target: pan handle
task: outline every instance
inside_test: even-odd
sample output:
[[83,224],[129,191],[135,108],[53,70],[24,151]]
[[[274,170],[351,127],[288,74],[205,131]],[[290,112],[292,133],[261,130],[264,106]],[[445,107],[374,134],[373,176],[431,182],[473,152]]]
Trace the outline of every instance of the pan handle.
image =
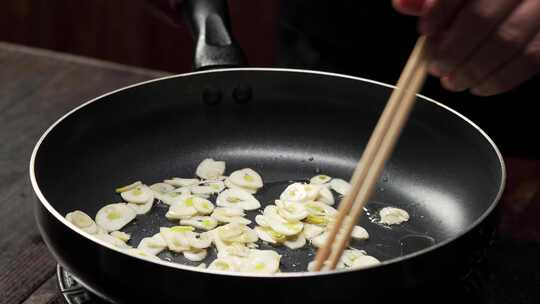
[[226,0],[186,0],[184,3],[187,16],[187,20],[192,30],[195,42],[194,63],[194,70],[200,70],[224,67],[233,67],[244,66],[246,62],[245,56],[232,35],[228,13],[228,6]]

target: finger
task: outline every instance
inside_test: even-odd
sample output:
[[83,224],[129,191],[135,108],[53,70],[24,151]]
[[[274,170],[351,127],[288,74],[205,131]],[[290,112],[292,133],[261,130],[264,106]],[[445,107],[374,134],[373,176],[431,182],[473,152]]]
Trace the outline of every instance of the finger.
[[436,47],[432,64],[430,66],[430,72],[437,76],[443,76],[449,74],[473,52],[489,35],[492,31],[512,10],[521,0],[471,0],[461,10],[444,36]]
[[416,16],[420,16],[422,13],[425,5],[428,0],[393,0],[392,2],[395,9],[399,12],[408,15]]
[[467,62],[459,67],[449,78],[444,80],[444,86],[456,91],[461,91],[469,88],[488,77],[493,72],[503,65],[508,62],[526,47],[528,43],[532,40],[540,28],[540,1],[534,0],[528,0],[522,2],[504,22],[500,25]]
[[426,0],[423,9],[424,13],[419,22],[419,29],[422,34],[427,35],[432,35],[443,30],[448,27],[452,20],[457,14],[459,10],[464,4],[467,1],[461,0]]
[[505,92],[515,88],[538,73],[540,70],[540,34],[537,34],[521,55],[501,68],[486,80],[476,87],[471,90],[471,93],[480,96],[490,96]]

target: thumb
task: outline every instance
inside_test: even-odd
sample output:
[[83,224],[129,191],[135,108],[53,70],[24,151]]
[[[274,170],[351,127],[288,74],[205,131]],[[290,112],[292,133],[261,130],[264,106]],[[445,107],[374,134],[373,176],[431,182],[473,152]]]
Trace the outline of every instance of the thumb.
[[395,9],[399,12],[403,14],[417,16],[421,16],[424,11],[424,10],[427,5],[428,0],[392,0],[393,5]]

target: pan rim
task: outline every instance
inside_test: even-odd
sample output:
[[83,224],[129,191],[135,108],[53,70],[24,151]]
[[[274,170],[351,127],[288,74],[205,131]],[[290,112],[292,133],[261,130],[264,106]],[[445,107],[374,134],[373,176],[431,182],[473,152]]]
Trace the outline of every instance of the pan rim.
[[162,260],[156,260],[128,254],[124,251],[105,242],[92,235],[87,234],[68,221],[50,204],[41,191],[35,175],[35,162],[40,146],[50,132],[65,119],[74,113],[103,98],[121,91],[159,81],[169,79],[187,77],[195,75],[240,71],[261,72],[285,72],[327,76],[348,79],[376,85],[395,90],[395,85],[385,83],[365,78],[336,73],[303,69],[250,67],[248,68],[226,68],[171,75],[137,83],[122,87],[93,98],[76,107],[63,115],[47,128],[34,147],[30,158],[29,169],[30,181],[35,194],[42,205],[60,222],[81,236],[100,245],[123,255],[162,266],[169,267],[181,270],[198,272],[206,274],[212,274],[239,277],[274,278],[286,278],[335,275],[375,268],[382,267],[414,258],[423,254],[436,250],[453,242],[467,234],[481,223],[497,206],[505,187],[507,178],[505,162],[500,151],[492,139],[478,126],[474,122],[455,110],[435,100],[417,93],[417,97],[424,102],[430,102],[456,116],[480,133],[491,146],[498,158],[501,169],[501,181],[497,194],[485,212],[464,230],[460,233],[439,243],[421,250],[385,261],[375,265],[360,269],[349,269],[315,272],[292,272],[272,274],[271,275],[234,272],[205,269]]

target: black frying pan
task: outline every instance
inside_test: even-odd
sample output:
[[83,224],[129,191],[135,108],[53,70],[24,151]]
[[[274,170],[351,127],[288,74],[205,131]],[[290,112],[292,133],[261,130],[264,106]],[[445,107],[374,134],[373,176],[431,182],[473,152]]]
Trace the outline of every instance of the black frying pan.
[[[279,250],[283,255],[281,269],[289,272],[271,276],[222,273],[188,267],[182,257],[163,252],[162,258],[183,263],[151,262],[127,255],[96,239],[76,231],[62,216],[77,208],[93,215],[104,203],[120,200],[111,189],[138,179],[151,184],[172,176],[192,177],[196,166],[202,159],[209,157],[227,161],[228,171],[250,166],[262,174],[267,186],[257,197],[265,204],[276,198],[290,180],[304,180],[320,172],[336,177],[349,178],[392,89],[389,85],[349,76],[302,70],[255,68],[229,68],[183,74],[151,81],[118,90],[89,101],[64,116],[48,129],[36,145],[30,164],[30,176],[38,199],[36,214],[41,233],[54,256],[86,286],[104,298],[121,302],[169,302],[189,299],[206,300],[241,295],[243,299],[323,299],[327,297],[365,297],[366,291],[417,286],[443,278],[464,276],[489,236],[489,217],[502,192],[505,176],[504,166],[500,153],[484,132],[460,114],[430,99],[419,96],[417,104],[392,157],[385,169],[377,190],[367,208],[371,214],[388,205],[404,208],[410,212],[412,219],[401,227],[389,229],[373,223],[365,216],[359,222],[372,234],[369,241],[353,244],[383,261],[380,265],[362,270],[325,273],[306,273],[306,265],[313,257],[314,249],[309,247],[296,251]],[[197,69],[227,65],[243,59],[228,33],[228,22],[219,14],[226,9],[220,1],[197,1],[188,6],[198,39],[195,60]],[[139,217],[125,229],[133,234],[131,244],[136,245],[142,237],[156,233],[161,225],[175,225],[163,218],[164,209],[156,206],[150,215]]]

